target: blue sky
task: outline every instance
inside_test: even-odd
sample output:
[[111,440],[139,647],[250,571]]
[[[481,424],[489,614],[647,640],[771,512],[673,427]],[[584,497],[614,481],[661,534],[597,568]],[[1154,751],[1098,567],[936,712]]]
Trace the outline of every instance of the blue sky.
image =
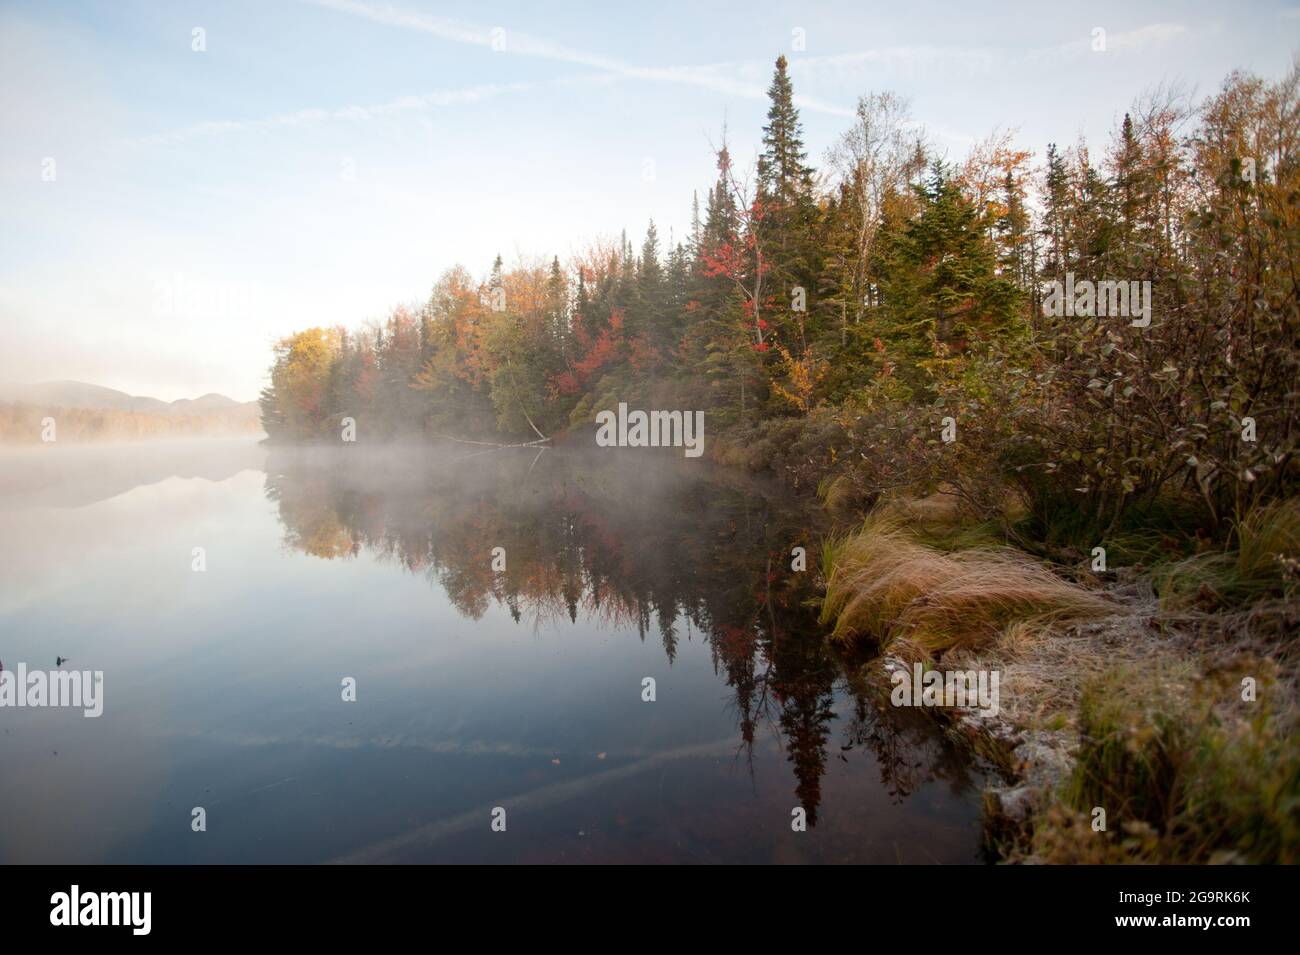
[[[711,151],[725,120],[734,156],[746,163],[756,155],[774,58],[788,55],[811,157],[819,166],[863,92],[891,90],[907,96],[934,144],[954,160],[997,127],[1017,129],[1016,141],[1040,159],[1047,142],[1102,141],[1137,93],[1161,81],[1178,80],[1209,94],[1234,67],[1280,77],[1300,47],[1300,5],[1284,3],[689,3],[622,4],[373,2],[366,0],[120,1],[0,3],[0,380],[80,379],[169,399],[217,390],[243,400],[257,396],[275,338],[313,324],[357,323],[424,296],[441,271],[458,262],[481,275],[499,251],[508,262],[571,255],[593,237],[627,231],[636,243],[652,216],[663,235],[688,226],[691,190],[708,188],[714,173]],[[1090,49],[1095,27],[1106,29],[1106,52]],[[195,28],[204,30],[205,51],[193,50]]]

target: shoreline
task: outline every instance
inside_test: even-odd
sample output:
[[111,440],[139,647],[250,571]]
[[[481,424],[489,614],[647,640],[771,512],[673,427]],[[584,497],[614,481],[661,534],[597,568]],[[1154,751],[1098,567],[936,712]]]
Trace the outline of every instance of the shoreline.
[[[1200,793],[1208,805],[1238,797],[1247,802],[1242,827],[1249,831],[1262,811],[1286,816],[1300,779],[1296,729],[1300,675],[1300,607],[1289,594],[1233,607],[1181,607],[1160,596],[1161,568],[1141,567],[1116,570],[1095,592],[1111,602],[1111,611],[1069,621],[1014,619],[1005,630],[972,643],[928,652],[920,642],[904,636],[880,646],[880,655],[862,665],[864,678],[886,699],[898,679],[909,679],[914,665],[1001,675],[1002,712],[990,717],[978,716],[978,707],[923,706],[953,740],[995,772],[984,793],[983,834],[986,851],[998,862],[1029,864],[1069,862],[1296,862],[1300,847],[1293,827],[1268,845],[1236,846],[1203,805],[1178,803],[1182,789]],[[1236,753],[1264,756],[1258,773],[1232,773]],[[1152,691],[1128,678],[1139,673],[1158,687]],[[1039,558],[1025,553],[1022,558],[1057,573]],[[934,598],[923,593],[910,599],[924,603]],[[904,533],[918,531],[918,524],[903,524]]]

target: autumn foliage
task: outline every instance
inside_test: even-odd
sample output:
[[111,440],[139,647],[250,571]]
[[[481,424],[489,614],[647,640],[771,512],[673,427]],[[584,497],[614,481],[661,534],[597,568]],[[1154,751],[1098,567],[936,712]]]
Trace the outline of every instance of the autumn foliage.
[[[1101,152],[1081,143],[1036,157],[997,131],[956,162],[941,161],[895,93],[866,95],[820,177],[808,161],[785,59],[777,60],[761,154],[751,170],[738,168],[724,140],[718,147],[716,181],[693,200],[690,231],[664,245],[653,222],[637,250],[625,236],[595,241],[570,258],[495,264],[478,279],[458,265],[442,274],[425,301],[402,306],[358,330],[309,328],[279,343],[262,403],[265,427],[275,440],[334,438],[344,417],[355,419],[363,442],[403,435],[536,438],[590,425],[596,411],[616,405],[705,409],[715,452],[807,487],[837,475],[865,501],[896,488],[950,485],[976,516],[996,516],[1010,486],[1044,534],[1067,513],[1098,535],[1145,515],[1178,510],[1209,536],[1222,535],[1257,504],[1294,493],[1300,413],[1293,384],[1300,377],[1296,269],[1300,72],[1273,83],[1237,73],[1199,105],[1170,87],[1138,98]],[[1151,283],[1153,321],[1139,330],[1121,316],[1045,316],[1044,286],[1067,278]],[[962,437],[951,448],[936,438],[942,420],[953,419]]]

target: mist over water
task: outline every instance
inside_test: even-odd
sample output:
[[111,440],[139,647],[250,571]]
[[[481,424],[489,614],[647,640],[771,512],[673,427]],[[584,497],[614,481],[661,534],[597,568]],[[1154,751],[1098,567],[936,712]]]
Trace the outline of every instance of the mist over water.
[[[0,453],[0,662],[104,671],[104,716],[92,720],[71,709],[0,709],[0,862],[647,861],[978,862],[979,775],[922,715],[897,710],[854,678],[855,663],[828,650],[811,605],[821,529],[817,511],[769,486],[663,449],[470,449],[463,446],[270,449],[247,440],[44,448]],[[790,549],[807,547],[809,571],[791,573]],[[191,808],[206,808],[207,832],[191,832]],[[791,809],[807,810],[808,832],[791,832]],[[490,831],[494,806],[507,809],[507,832]],[[343,678],[356,679],[357,702],[341,701]],[[656,701],[642,701],[643,678],[655,679]],[[505,570],[492,569],[496,547],[504,548]],[[200,546],[207,570],[191,569]]]

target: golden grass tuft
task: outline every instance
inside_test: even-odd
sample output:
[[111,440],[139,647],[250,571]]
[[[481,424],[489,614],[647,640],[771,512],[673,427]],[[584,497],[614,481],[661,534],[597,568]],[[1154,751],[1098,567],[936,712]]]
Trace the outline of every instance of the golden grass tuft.
[[1258,607],[1266,600],[1293,601],[1300,582],[1300,498],[1290,498],[1253,510],[1235,527],[1236,551],[1208,551],[1156,569],[1154,576],[1163,607],[1169,610],[1196,608],[1209,611],[1252,604]]
[[1293,583],[1289,569],[1300,556],[1300,498],[1290,498],[1254,510],[1237,526],[1238,549],[1235,569],[1240,578],[1251,581],[1277,581],[1278,585],[1290,587]]
[[1108,615],[1117,610],[1110,600],[1054,575],[1045,565],[1007,548],[988,547],[944,553],[922,544],[904,529],[899,517],[887,513],[872,516],[856,534],[831,543],[828,556],[829,573],[821,620],[824,625],[834,622],[831,638],[843,642],[869,638],[884,648],[903,637],[932,653],[981,645],[1019,623],[1050,624]]
[[860,503],[856,489],[850,479],[844,475],[824,477],[819,484],[817,491],[823,507],[832,517],[847,518],[852,515]]

